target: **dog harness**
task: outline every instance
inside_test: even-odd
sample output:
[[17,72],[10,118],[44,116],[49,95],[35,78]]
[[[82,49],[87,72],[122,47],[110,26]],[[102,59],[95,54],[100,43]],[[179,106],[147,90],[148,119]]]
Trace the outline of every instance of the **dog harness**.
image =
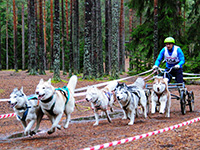
[[[66,97],[67,101],[65,102],[65,106],[66,106],[70,97],[69,89],[65,86],[62,88],[58,88],[54,89],[59,91]],[[53,110],[55,106],[56,100],[51,107],[50,110],[45,109],[50,115],[55,116],[57,115],[53,112]],[[47,103],[51,101],[53,99],[53,95],[56,93],[54,93],[51,97],[45,100],[40,100],[44,103]],[[66,92],[67,90],[67,96],[66,94],[65,90]]]
[[113,94],[109,92],[105,92],[105,94],[107,97],[110,102],[110,99]]
[[26,104],[26,107],[18,108],[16,109],[21,110],[25,109],[23,110],[27,109],[26,110],[23,114],[22,119],[18,114],[17,116],[20,120],[25,121],[29,110],[29,108],[32,108]]

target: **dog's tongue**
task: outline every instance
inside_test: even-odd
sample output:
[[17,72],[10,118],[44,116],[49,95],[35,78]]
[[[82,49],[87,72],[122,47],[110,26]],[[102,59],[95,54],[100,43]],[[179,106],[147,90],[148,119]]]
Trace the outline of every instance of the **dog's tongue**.
[[38,99],[40,100],[43,96],[44,95],[38,95]]

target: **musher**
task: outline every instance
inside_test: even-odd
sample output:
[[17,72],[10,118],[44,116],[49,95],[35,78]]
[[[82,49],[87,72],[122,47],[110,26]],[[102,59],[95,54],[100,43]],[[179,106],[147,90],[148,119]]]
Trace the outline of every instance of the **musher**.
[[153,69],[157,69],[160,64],[161,60],[162,62],[163,57],[166,63],[166,70],[168,70],[172,67],[174,67],[171,71],[170,73],[172,76],[169,75],[167,75],[167,77],[169,80],[170,83],[172,77],[173,76],[174,76],[177,83],[183,83],[183,70],[182,66],[185,62],[184,54],[179,46],[175,45],[175,39],[172,37],[167,37],[164,41],[165,45],[166,45],[160,52],[157,59],[154,64]]

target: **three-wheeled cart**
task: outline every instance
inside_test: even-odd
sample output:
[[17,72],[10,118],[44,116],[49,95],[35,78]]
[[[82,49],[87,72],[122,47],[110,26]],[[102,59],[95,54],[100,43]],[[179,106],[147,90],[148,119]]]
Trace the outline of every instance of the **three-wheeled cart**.
[[[186,113],[186,106],[190,106],[189,107],[190,112],[194,111],[194,95],[193,91],[187,91],[187,88],[186,88],[184,83],[170,83],[169,82],[168,87],[170,91],[173,90],[177,90],[179,94],[176,95],[171,93],[171,99],[181,100],[180,101],[181,112],[184,116]],[[164,77],[166,77],[166,73],[169,73],[170,72],[172,68],[171,67],[169,71],[165,71],[164,69],[164,71],[159,68],[159,71],[163,73],[164,73]],[[151,90],[153,85],[151,84],[146,84],[145,88],[148,90]]]

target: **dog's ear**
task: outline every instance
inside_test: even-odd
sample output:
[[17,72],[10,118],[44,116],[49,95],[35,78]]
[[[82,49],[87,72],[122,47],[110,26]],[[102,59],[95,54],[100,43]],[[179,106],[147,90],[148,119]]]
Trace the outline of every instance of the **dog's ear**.
[[40,79],[39,84],[43,83],[45,81],[42,79]]
[[51,84],[51,78],[49,78],[48,82],[47,80],[48,84]]
[[14,92],[18,91],[18,88],[16,88],[12,91]]
[[167,78],[165,78],[163,79],[166,84],[167,86],[168,84],[169,79]]
[[20,90],[23,94],[23,85]]

